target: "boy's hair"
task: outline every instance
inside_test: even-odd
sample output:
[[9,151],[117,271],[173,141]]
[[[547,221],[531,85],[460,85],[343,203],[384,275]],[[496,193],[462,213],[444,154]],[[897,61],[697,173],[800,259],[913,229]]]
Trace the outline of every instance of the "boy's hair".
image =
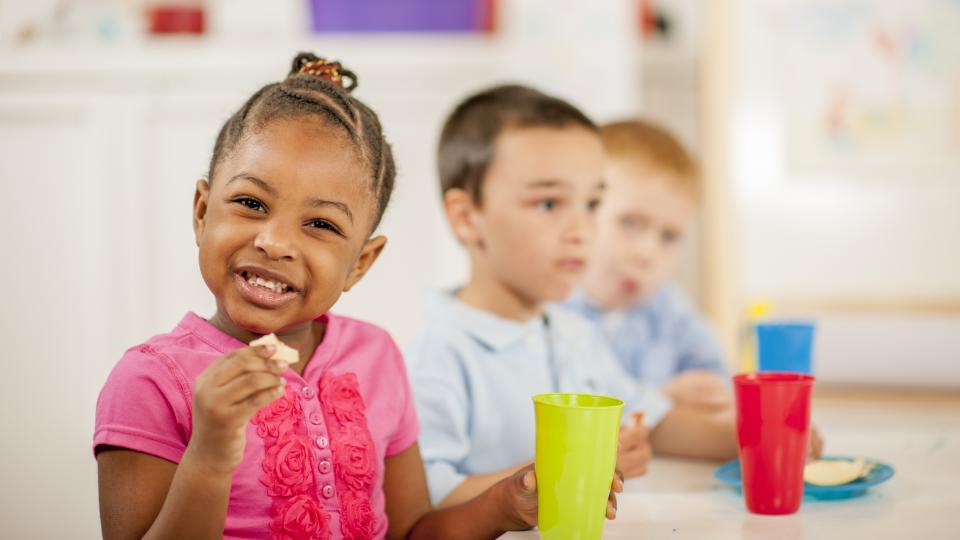
[[658,125],[642,119],[632,119],[605,124],[600,127],[600,134],[608,155],[614,158],[638,160],[659,170],[670,173],[670,180],[678,186],[696,197],[699,192],[699,167],[695,159],[686,149],[669,131]]
[[[357,84],[357,75],[338,64],[318,57],[311,53],[300,53],[294,58],[290,73],[284,81],[266,85],[254,94],[228,119],[219,132],[209,166],[208,178],[212,180],[217,166],[249,132],[260,130],[274,120],[306,116],[318,117],[343,130],[352,142],[359,156],[368,167],[371,174],[371,190],[376,198],[376,212],[373,229],[377,227],[387,206],[393,189],[396,172],[391,147],[385,138],[377,115],[365,104],[351,95]],[[343,80],[348,80],[346,87]]]
[[508,129],[546,127],[557,129],[576,125],[595,132],[598,128],[585,114],[564,100],[550,96],[531,88],[518,85],[505,85],[488,89],[467,98],[454,109],[444,124],[438,146],[438,169],[442,193],[455,189],[461,189],[467,192],[478,205],[481,201],[483,180],[490,165],[493,161],[495,144],[499,136]]

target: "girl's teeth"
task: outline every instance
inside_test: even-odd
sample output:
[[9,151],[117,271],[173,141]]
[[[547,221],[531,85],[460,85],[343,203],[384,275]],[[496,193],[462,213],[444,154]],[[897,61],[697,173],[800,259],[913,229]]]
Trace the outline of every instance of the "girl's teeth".
[[258,276],[252,274],[248,274],[247,280],[250,284],[271,290],[277,293],[282,293],[286,291],[287,287],[285,284],[264,279]]

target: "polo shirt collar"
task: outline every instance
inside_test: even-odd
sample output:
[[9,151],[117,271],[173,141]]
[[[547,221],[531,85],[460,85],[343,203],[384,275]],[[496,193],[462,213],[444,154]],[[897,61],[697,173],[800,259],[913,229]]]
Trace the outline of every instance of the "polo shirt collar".
[[470,306],[456,299],[456,291],[435,291],[430,294],[427,301],[428,309],[431,318],[444,321],[457,327],[488,348],[495,351],[507,348],[524,339],[533,332],[542,331],[545,316],[534,318],[526,323],[504,318]]

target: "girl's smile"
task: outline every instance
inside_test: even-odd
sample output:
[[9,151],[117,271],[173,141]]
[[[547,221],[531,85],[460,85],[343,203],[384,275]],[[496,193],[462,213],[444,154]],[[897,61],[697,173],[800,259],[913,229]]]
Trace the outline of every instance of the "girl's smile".
[[299,291],[288,282],[290,281],[276,273],[253,266],[246,266],[242,269],[234,272],[239,293],[247,300],[264,308],[273,309],[281,307],[298,297]]

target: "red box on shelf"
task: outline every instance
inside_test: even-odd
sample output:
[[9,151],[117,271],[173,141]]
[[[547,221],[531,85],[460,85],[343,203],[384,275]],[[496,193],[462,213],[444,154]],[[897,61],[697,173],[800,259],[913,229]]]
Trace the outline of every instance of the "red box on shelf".
[[203,34],[205,30],[205,17],[204,8],[200,6],[170,5],[166,6],[155,6],[149,9],[149,31],[153,34]]

